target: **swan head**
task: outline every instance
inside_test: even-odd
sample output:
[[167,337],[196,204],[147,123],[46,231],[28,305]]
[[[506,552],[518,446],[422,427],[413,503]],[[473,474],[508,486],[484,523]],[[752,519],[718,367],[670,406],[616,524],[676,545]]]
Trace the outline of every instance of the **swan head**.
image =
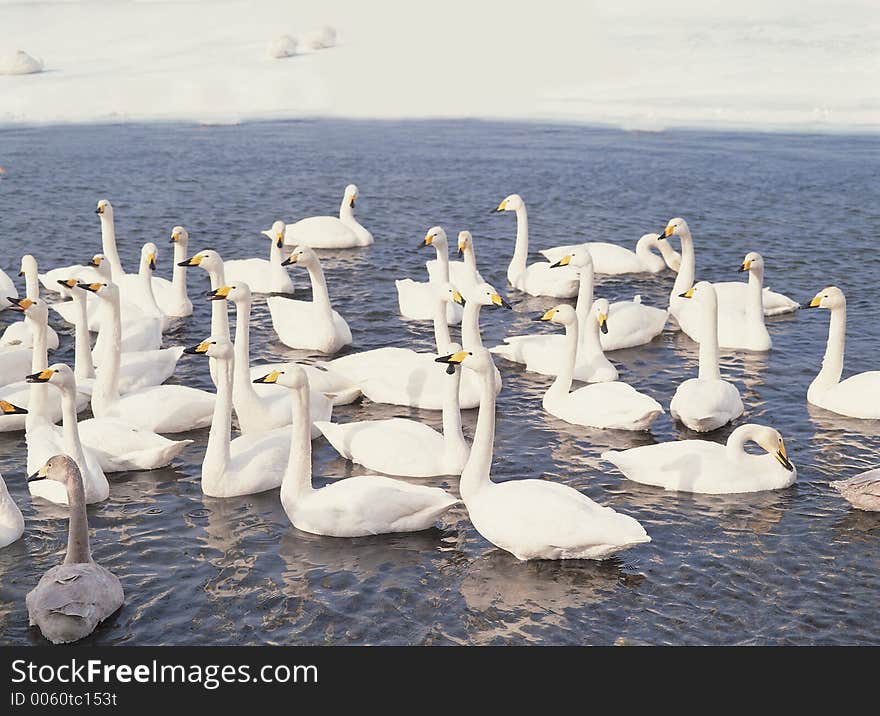
[[762,256],[756,252],[749,252],[745,257],[741,265],[738,270],[738,272],[753,272],[763,274],[764,266],[764,261]]
[[846,301],[845,296],[842,290],[835,286],[830,286],[817,293],[812,300],[805,304],[802,308],[820,308],[832,310],[846,307]]
[[188,242],[188,233],[184,227],[178,225],[172,228],[171,234],[170,243],[177,243],[185,247]]
[[349,206],[349,207],[354,209],[358,195],[358,187],[354,184],[348,184],[345,189],[343,202]]
[[74,371],[64,363],[56,363],[43,370],[33,374],[26,376],[26,383],[52,383],[59,386],[66,387],[75,387],[76,383]]
[[27,483],[49,479],[63,484],[67,487],[69,495],[72,487],[78,482],[82,490],[82,478],[79,468],[74,460],[66,454],[59,454],[50,458],[39,470],[28,477]]
[[463,366],[478,373],[487,374],[494,370],[494,364],[491,355],[487,349],[483,348],[477,348],[472,351],[468,351],[460,350],[447,355],[435,358],[435,362],[446,364],[448,366],[452,366],[454,371],[456,366]]
[[511,309],[512,307],[493,286],[484,282],[475,285],[466,290],[464,297],[467,301],[471,301],[482,306],[501,307]]
[[440,284],[438,288],[440,299],[449,303],[454,303],[463,306],[466,304],[466,300],[458,290],[450,283]]
[[22,256],[19,274],[19,276],[24,276],[30,273],[37,273],[38,269],[35,257],[27,253],[26,255]]
[[102,199],[97,202],[97,207],[95,213],[99,214],[102,219],[107,218],[112,219],[113,215],[113,209],[111,204],[107,199]]
[[690,235],[689,229],[686,222],[683,218],[677,217],[669,220],[665,228],[661,233],[662,238],[667,239],[672,236]]
[[309,382],[306,372],[299,366],[294,363],[285,366],[284,370],[274,370],[267,374],[252,381],[256,384],[275,384],[292,389],[299,390],[309,390]]
[[99,297],[106,300],[119,300],[119,292],[118,287],[114,284],[109,282],[105,283],[94,282],[86,284],[78,282],[77,287],[93,293]]
[[537,321],[558,323],[565,326],[577,324],[577,315],[575,309],[571,306],[567,304],[561,304],[551,309],[534,319]]
[[282,262],[282,266],[297,265],[302,266],[307,268],[319,265],[319,260],[315,251],[307,246],[296,246],[289,256]]
[[184,354],[193,355],[202,355],[223,360],[231,359],[233,355],[233,344],[224,338],[217,338],[211,337],[204,340],[198,344],[184,349]]
[[223,265],[223,261],[219,254],[212,249],[205,249],[195,254],[190,258],[180,262],[178,265],[186,267],[199,267],[209,272],[222,270]]
[[553,264],[551,264],[551,268],[570,266],[580,270],[583,269],[593,270],[593,263],[590,251],[586,246],[580,246],[570,254],[563,256],[560,260]]
[[447,236],[443,228],[439,226],[434,226],[427,231],[423,240],[418,246],[418,248],[429,246],[439,247],[440,250],[446,249],[448,245]]
[[707,305],[712,305],[717,306],[717,295],[714,287],[709,281],[701,281],[696,284],[686,291],[679,295],[682,298],[693,299]]
[[141,267],[147,268],[151,271],[155,270],[156,266],[157,247],[155,243],[149,242],[142,247],[141,256]]
[[41,299],[20,298],[22,299],[6,297],[10,304],[9,309],[13,311],[23,313],[28,318],[43,323],[48,322],[48,304]]
[[498,206],[493,212],[494,213],[505,211],[516,211],[524,207],[524,203],[519,194],[511,194],[501,201]]
[[252,294],[248,284],[244,282],[237,282],[233,285],[222,286],[215,290],[209,291],[205,295],[212,301],[219,300],[227,300],[237,304],[242,303],[250,304],[252,300]]
[[787,453],[783,437],[776,429],[758,424],[749,424],[738,427],[727,441],[731,441],[736,433],[741,433],[737,437],[751,441],[758,445],[771,455],[788,471],[794,471],[794,466],[787,457]]
[[285,222],[281,220],[276,220],[270,229],[260,232],[275,243],[278,249],[283,247],[286,228]]
[[466,230],[464,230],[459,232],[457,246],[458,254],[461,255],[467,250],[473,248],[473,238],[471,232]]

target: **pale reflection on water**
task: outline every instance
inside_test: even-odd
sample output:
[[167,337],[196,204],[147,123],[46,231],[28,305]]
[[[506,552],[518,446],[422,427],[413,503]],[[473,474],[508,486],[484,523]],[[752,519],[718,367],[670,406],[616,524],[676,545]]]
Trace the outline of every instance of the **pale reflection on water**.
[[[167,470],[113,475],[110,500],[88,508],[96,558],[119,575],[126,590],[126,606],[85,644],[347,644],[880,643],[875,604],[880,585],[880,516],[852,510],[827,484],[878,465],[880,423],[850,420],[805,405],[806,389],[820,366],[828,317],[817,312],[768,320],[775,348],[767,354],[721,353],[722,373],[740,388],[748,420],[779,427],[800,474],[796,487],[770,494],[687,496],[629,482],[599,457],[603,451],[697,436],[661,415],[650,433],[590,430],[562,422],[541,410],[541,398],[551,380],[498,360],[505,384],[499,399],[494,479],[545,478],[561,481],[641,521],[654,540],[605,563],[521,563],[482,540],[459,506],[431,532],[350,540],[311,536],[291,528],[275,491],[226,501],[203,497],[198,478],[207,431]],[[876,231],[877,148],[870,138],[620,132],[580,128],[458,123],[288,122],[205,128],[177,125],[1,129],[7,173],[0,199],[1,267],[13,276],[25,246],[45,268],[88,257],[100,247],[94,202],[105,195],[114,203],[123,261],[131,268],[143,242],[157,241],[159,273],[170,277],[169,227],[182,223],[189,230],[191,253],[212,245],[227,259],[266,251],[260,231],[277,218],[333,212],[343,185],[356,180],[361,190],[357,211],[377,238],[371,248],[321,256],[334,305],[352,326],[355,351],[387,344],[432,350],[431,325],[398,319],[394,278],[424,279],[425,254],[413,248],[430,225],[473,231],[480,271],[502,293],[515,230],[512,216],[489,215],[500,199],[515,190],[528,202],[533,250],[585,238],[630,244],[674,215],[685,216],[695,234],[698,279],[733,280],[744,253],[758,249],[766,259],[769,285],[801,302],[831,282],[849,292],[847,371],[877,369],[876,260],[870,238]],[[30,499],[25,484],[23,435],[0,433],[0,470],[28,522],[24,539],[0,552],[0,642],[44,643],[28,625],[23,596],[64,553],[66,512]],[[609,354],[624,379],[667,406],[678,383],[697,374],[697,346],[684,335],[670,331],[646,346]],[[490,347],[509,334],[551,330],[530,320],[560,301],[508,292],[514,311],[482,311],[483,338]],[[596,296],[665,306],[673,275],[597,278]],[[266,302],[258,297],[253,307],[252,357],[255,362],[321,358],[284,347],[273,334]],[[168,345],[196,343],[210,331],[207,275],[196,270],[188,275],[197,313],[165,335]],[[440,414],[364,402],[334,409],[337,420],[405,416],[441,427]],[[366,472],[339,458],[323,439],[313,443],[317,484]],[[183,358],[175,380],[202,388],[211,384],[204,362]],[[52,319],[63,345],[51,360],[72,360],[71,330]],[[308,297],[306,273],[293,271],[298,298]],[[457,492],[456,477],[420,480]],[[476,410],[462,418],[467,438],[473,435]],[[724,443],[732,427],[699,438]],[[64,226],[48,241],[39,226]]]

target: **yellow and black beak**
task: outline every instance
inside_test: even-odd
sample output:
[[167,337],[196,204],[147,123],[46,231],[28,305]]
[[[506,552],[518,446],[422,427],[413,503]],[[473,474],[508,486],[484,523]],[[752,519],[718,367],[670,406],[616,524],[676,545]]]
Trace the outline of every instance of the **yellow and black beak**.
[[27,409],[17,406],[4,400],[0,400],[0,412],[2,412],[2,415],[22,415],[28,413]]
[[281,266],[295,265],[298,261],[298,256],[294,253],[290,253],[292,254],[282,261]]
[[20,270],[18,273],[18,276],[21,277],[25,275],[25,274],[24,270]]
[[92,283],[86,284],[80,283],[76,285],[82,289],[87,290],[93,293],[97,293],[102,287],[106,286],[106,284],[100,283]]
[[500,294],[496,293],[491,295],[492,306],[501,307],[508,309],[512,309],[512,307]]
[[156,268],[156,258],[155,254],[151,254],[148,256],[149,266],[150,270],[155,270]]
[[661,237],[667,239],[674,234],[674,227],[668,224],[663,231],[659,232]]
[[746,272],[750,270],[751,264],[751,260],[745,260],[741,265],[738,270],[739,273]]
[[95,211],[96,214],[102,214],[104,213],[104,209],[103,206],[98,206]]
[[284,373],[282,371],[275,370],[259,378],[253,380],[252,382],[256,384],[273,384],[277,383],[278,378]]
[[26,481],[28,483],[44,480],[48,478],[49,463],[47,462],[37,471],[29,476]]
[[543,321],[541,322],[551,321],[555,314],[556,314],[557,310],[556,308],[551,308],[544,313],[537,317],[532,320],[537,321]]
[[783,442],[781,440],[779,449],[776,452],[774,456],[777,460],[786,470],[790,471],[794,471],[794,467],[787,457],[786,449]]
[[99,267],[101,263],[101,258],[100,258],[96,256],[91,258],[85,265],[93,267]]
[[506,210],[507,202],[506,198],[499,204],[497,208],[491,211],[490,213],[496,213],[501,212]]
[[452,298],[455,303],[463,307],[466,305],[466,301],[460,292],[456,290],[452,290]]
[[461,364],[466,357],[473,354],[466,351],[460,351],[455,353],[435,358],[435,362],[447,364],[446,372],[451,375],[455,371],[455,367]]
[[607,315],[603,313],[599,313],[597,317],[600,329],[603,334],[608,334]]
[[185,348],[184,351],[185,354],[196,355],[200,355],[204,354],[208,351],[209,347],[215,343],[214,341],[206,340],[195,346]]
[[175,243],[179,238],[179,233],[174,231],[171,235],[169,243]]
[[232,288],[228,286],[223,286],[213,291],[206,292],[206,296],[212,301],[219,300],[226,300]]
[[694,293],[694,287],[691,287],[691,288],[684,292],[680,294],[679,293],[679,297],[691,299],[693,297]]
[[195,267],[200,265],[202,258],[200,255],[197,254],[192,257],[183,261],[179,262],[178,266],[187,267]]
[[27,310],[34,302],[27,298],[20,299],[11,297],[7,297],[7,299],[11,304],[9,308],[14,311],[19,312],[23,312]]
[[356,202],[356,195],[352,195],[349,202],[349,206],[354,209]]
[[821,303],[821,295],[817,295],[807,303],[802,304],[801,308],[807,309],[812,308],[819,308]]
[[460,241],[459,241],[457,247],[457,251],[459,256],[463,256],[466,246],[466,242]]
[[418,244],[417,248],[422,248],[427,246],[431,246],[433,242],[434,236],[433,234],[427,234],[422,241]]
[[77,285],[77,279],[70,279],[64,280],[60,279],[56,281],[60,285],[66,288],[71,289],[75,288]]
[[48,383],[56,371],[53,370],[45,369],[36,373],[26,376],[26,383]]
[[572,257],[571,255],[566,255],[556,262],[551,264],[551,268],[562,267],[569,265]]
[[283,248],[284,242],[284,233],[280,233],[276,235],[276,245],[278,249]]

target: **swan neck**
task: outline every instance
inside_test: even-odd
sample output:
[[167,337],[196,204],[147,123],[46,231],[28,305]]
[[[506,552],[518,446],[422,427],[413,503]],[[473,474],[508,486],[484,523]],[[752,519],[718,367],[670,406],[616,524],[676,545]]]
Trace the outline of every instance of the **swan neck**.
[[821,370],[816,379],[824,383],[835,384],[839,383],[843,369],[845,351],[846,329],[846,307],[839,307],[831,310],[831,314],[829,326],[829,333]]
[[702,339],[699,344],[699,370],[698,377],[702,380],[720,380],[718,329],[718,321],[717,300],[710,299],[702,313]]
[[681,264],[675,280],[670,299],[674,299],[691,288],[694,282],[695,274],[695,256],[692,238],[689,229],[681,231],[679,235],[681,244]]
[[74,351],[74,374],[77,380],[91,379],[95,376],[88,324],[87,299],[82,290],[77,289],[73,294],[73,299],[75,310],[74,317],[75,321],[74,326],[75,340]]
[[106,331],[109,339],[105,341],[103,353],[99,358],[98,368],[96,372],[96,382],[94,388],[92,402],[93,412],[97,418],[106,414],[106,410],[119,399],[118,385],[121,356],[121,330],[120,307],[117,295],[109,299],[103,308],[104,314],[101,324],[101,335]]
[[[579,336],[577,321],[565,326],[565,341],[564,354],[566,359],[562,365],[559,373],[548,390],[548,394],[552,393],[565,395],[570,392],[576,362]],[[597,330],[593,331],[588,324],[585,339],[585,349],[602,350],[599,344],[598,329],[598,323],[592,321]]]
[[[212,301],[211,318],[211,336],[229,339],[228,308],[227,301]],[[225,273],[222,268],[218,271],[213,270],[209,271],[210,286],[213,291],[225,285]]]
[[66,385],[61,388],[62,428],[63,441],[66,454],[75,460],[83,475],[83,480],[88,479],[84,471],[87,466],[78,430],[78,419],[76,409],[76,389],[74,385]]
[[111,279],[114,283],[118,283],[124,274],[117,248],[115,232],[115,225],[113,217],[101,214],[102,251],[110,266]]
[[442,418],[444,445],[447,450],[466,446],[462,430],[462,426],[459,397],[461,378],[461,369],[456,369],[453,374],[445,377],[444,395],[442,407]]
[[467,301],[464,307],[462,315],[461,330],[462,346],[464,350],[472,351],[483,347],[483,344],[480,329],[479,320],[481,304],[476,301]]
[[172,291],[179,303],[184,304],[188,298],[187,289],[187,273],[188,269],[184,266],[178,265],[187,259],[187,246],[179,240],[174,242],[173,257]]
[[327,319],[332,322],[332,308],[327,287],[326,281],[323,270],[320,265],[316,263],[315,265],[309,265],[308,270],[312,291],[312,302],[324,313],[326,313]]
[[69,525],[67,550],[64,564],[90,563],[92,561],[89,542],[84,483],[84,477],[72,468],[68,468],[67,491],[69,510]]
[[514,253],[508,268],[508,280],[513,284],[516,278],[525,271],[528,257],[528,220],[527,211],[524,203],[515,211],[517,224],[516,239]]
[[[45,321],[39,320],[26,316],[24,321],[29,324],[33,340],[31,369],[34,374],[48,368],[47,341],[47,325]],[[39,419],[46,419],[48,415],[48,394],[49,386],[45,384],[34,383],[30,386],[28,406],[28,412],[25,422],[26,428]]]
[[748,288],[748,294],[746,304],[746,320],[751,324],[759,323],[763,324],[764,320],[763,297],[763,271],[758,268],[749,271]]
[[438,296],[435,304],[435,308],[433,318],[433,328],[437,353],[439,355],[446,353],[446,348],[451,342],[451,336],[447,318],[447,304],[446,300]]
[[587,328],[586,321],[589,310],[593,303],[594,283],[594,271],[592,267],[581,267],[579,270],[579,284],[575,310],[578,321],[579,328],[585,335]]
[[250,377],[250,363],[249,340],[251,301],[241,301],[236,304],[236,319],[234,344],[233,387],[233,394],[244,394],[254,399],[258,398]]
[[313,490],[312,486],[311,429],[309,394],[308,388],[304,387],[291,389],[292,409],[291,442],[288,464],[283,477],[281,490],[283,503],[287,502],[289,497],[294,499],[298,496]]
[[40,285],[38,277],[37,269],[33,267],[29,267],[25,272],[26,293],[26,297],[32,300],[38,299],[40,295]]
[[209,358],[215,365],[216,384],[217,390],[211,426],[202,467],[202,480],[215,484],[223,478],[230,460],[231,421],[232,407],[232,382],[233,358]]
[[490,369],[481,372],[481,394],[474,437],[469,456],[461,475],[460,492],[465,503],[482,489],[491,485],[490,473],[493,455],[495,432],[495,400],[494,371]]

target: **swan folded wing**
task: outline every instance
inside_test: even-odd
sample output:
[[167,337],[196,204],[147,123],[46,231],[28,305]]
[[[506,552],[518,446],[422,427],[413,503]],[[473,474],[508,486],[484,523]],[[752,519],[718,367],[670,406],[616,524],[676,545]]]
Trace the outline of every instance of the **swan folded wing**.
[[729,382],[722,380],[703,380],[697,378],[686,381],[679,386],[673,398],[674,410],[680,414],[690,417],[696,420],[705,420],[718,416],[727,416],[731,419],[740,416],[743,411],[743,405],[737,389]]
[[842,414],[865,419],[873,419],[880,418],[880,371],[870,371],[851,376],[825,391],[822,397],[822,407]]
[[579,275],[574,269],[563,267],[552,269],[550,262],[537,262],[528,266],[514,281],[514,286],[518,289],[535,296],[548,296],[562,298],[569,298],[577,295],[579,280]]
[[574,254],[583,244],[576,244],[574,245],[569,245],[553,247],[548,249],[540,250],[539,253],[545,257],[549,263],[554,264],[566,256]]
[[636,482],[661,487],[671,491],[697,491],[705,471],[709,470],[709,476],[723,481],[727,473],[724,447],[712,442],[700,440],[685,440],[641,447],[623,451],[607,451],[600,456],[615,465],[628,478]]
[[359,241],[356,233],[342,222],[339,218],[330,216],[318,216],[306,218],[286,226],[284,240],[285,244],[289,249],[299,245],[315,248],[343,248],[358,245]]
[[616,382],[596,383],[583,387],[569,394],[567,401],[567,411],[574,417],[584,421],[595,427],[610,427],[638,422],[663,413],[663,408],[656,400],[636,390],[627,383]]

